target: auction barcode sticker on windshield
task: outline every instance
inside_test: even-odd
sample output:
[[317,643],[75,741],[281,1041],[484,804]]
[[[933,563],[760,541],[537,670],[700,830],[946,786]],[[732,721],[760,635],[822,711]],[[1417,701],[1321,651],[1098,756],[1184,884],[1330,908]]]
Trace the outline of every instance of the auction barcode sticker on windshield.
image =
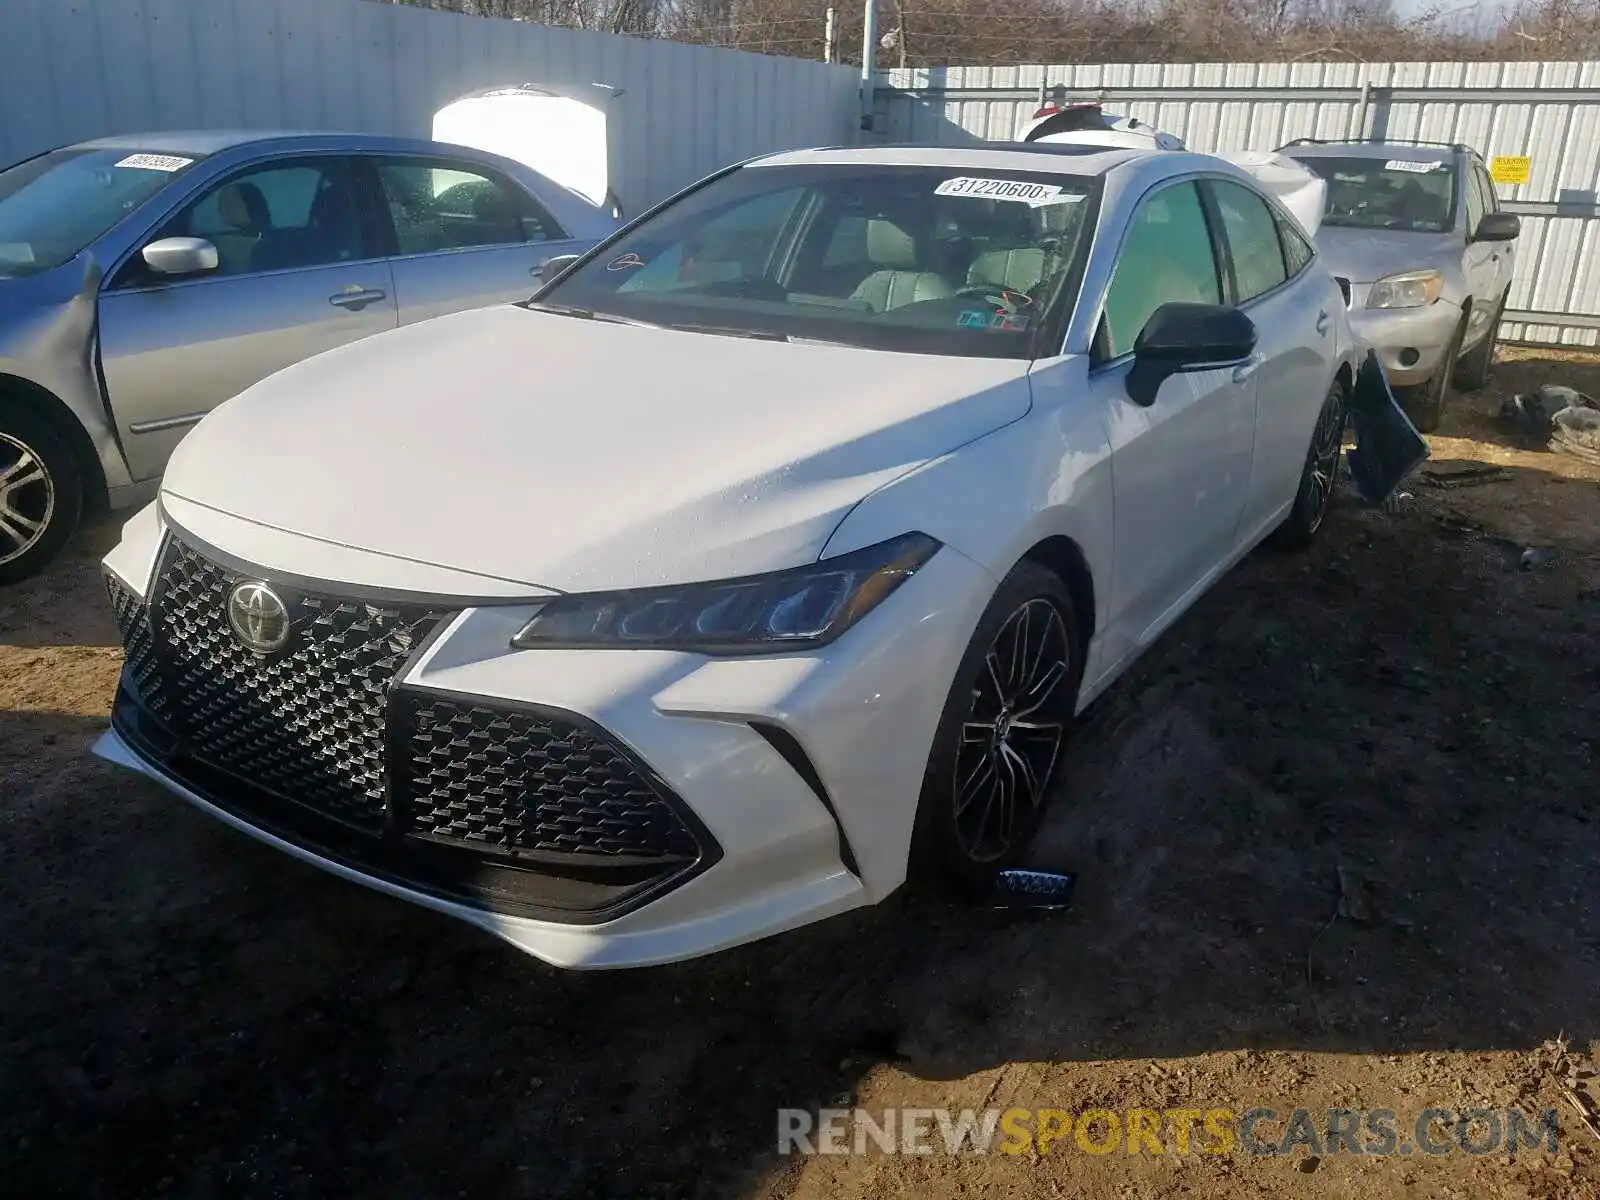
[[1081,199],[1079,193],[1063,193],[1060,186],[994,178],[968,177],[955,177],[941,182],[935,189],[935,195],[957,196],[1019,202],[1036,206]]
[[143,169],[170,173],[175,172],[191,164],[194,160],[190,158],[144,153],[136,153],[125,158],[114,165],[119,168]]
[[1391,160],[1385,163],[1385,170],[1415,173],[1429,173],[1443,168],[1445,164],[1435,161]]

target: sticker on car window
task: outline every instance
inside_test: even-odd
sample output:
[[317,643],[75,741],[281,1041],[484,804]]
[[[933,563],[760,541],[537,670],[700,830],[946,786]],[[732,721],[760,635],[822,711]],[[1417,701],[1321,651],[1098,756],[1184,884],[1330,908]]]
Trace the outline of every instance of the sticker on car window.
[[606,270],[614,272],[642,267],[646,265],[644,261],[637,253],[627,252],[612,260],[606,265]]
[[1081,194],[1065,192],[1058,186],[995,178],[971,177],[956,177],[942,181],[935,189],[935,195],[1020,202],[1035,206],[1081,199]]
[[966,309],[957,314],[957,326],[964,328],[987,329],[1006,332],[1016,332],[1025,331],[1031,326],[1031,319],[1028,315],[1011,312],[982,309]]
[[141,169],[172,173],[191,165],[194,160],[190,158],[146,153],[137,153],[124,158],[114,165],[119,168]]
[[1391,160],[1385,163],[1385,170],[1415,173],[1430,173],[1444,168],[1445,164],[1441,162],[1433,161]]

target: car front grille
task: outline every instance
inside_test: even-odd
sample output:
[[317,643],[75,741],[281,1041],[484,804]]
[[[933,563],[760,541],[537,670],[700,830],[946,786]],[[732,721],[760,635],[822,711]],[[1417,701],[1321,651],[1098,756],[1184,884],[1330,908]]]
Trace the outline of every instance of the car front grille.
[[421,890],[485,907],[579,921],[603,920],[710,866],[721,854],[716,842],[668,787],[605,731],[577,714],[396,686],[410,659],[452,612],[448,606],[392,603],[272,583],[290,615],[290,638],[277,654],[260,654],[242,644],[228,621],[229,598],[237,584],[256,581],[169,533],[144,602],[110,573],[106,581],[127,657],[113,723],[144,755],[208,801],[278,835],[356,868]]
[[385,761],[386,703],[390,687],[406,660],[446,614],[426,607],[381,604],[284,588],[279,590],[289,611],[292,633],[284,652],[266,657],[242,646],[228,623],[227,606],[232,587],[251,578],[223,567],[172,536],[158,566],[152,594],[153,625],[164,672],[165,711],[155,710],[182,739],[187,755],[369,834],[383,831],[387,815]]
[[105,577],[113,611],[125,651],[125,674],[150,712],[158,717],[164,716],[167,708],[167,700],[147,608],[139,596],[108,571]]
[[420,692],[401,691],[396,704],[406,741],[396,744],[396,806],[408,834],[506,856],[587,855],[692,861],[697,853],[696,839],[650,778],[599,729],[578,724],[568,716],[446,699]]

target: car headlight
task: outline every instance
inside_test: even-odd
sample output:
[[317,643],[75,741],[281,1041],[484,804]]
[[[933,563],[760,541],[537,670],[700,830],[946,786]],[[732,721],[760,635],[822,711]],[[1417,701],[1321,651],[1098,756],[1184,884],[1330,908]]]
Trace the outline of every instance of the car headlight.
[[1367,300],[1367,308],[1392,309],[1422,307],[1432,304],[1439,298],[1443,282],[1442,273],[1436,270],[1416,270],[1384,276],[1372,285]]
[[888,597],[935,554],[942,543],[915,531],[847,554],[781,572],[722,581],[622,591],[561,596],[546,603],[511,641],[514,648],[660,648],[716,654],[770,653],[822,645],[838,637]]

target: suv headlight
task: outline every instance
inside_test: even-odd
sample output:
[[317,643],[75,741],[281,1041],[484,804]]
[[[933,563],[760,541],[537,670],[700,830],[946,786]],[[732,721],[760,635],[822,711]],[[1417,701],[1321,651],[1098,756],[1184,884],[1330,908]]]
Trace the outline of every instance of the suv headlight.
[[657,648],[718,654],[771,653],[826,644],[842,634],[884,600],[932,557],[942,544],[923,533],[909,533],[860,550],[795,569],[723,581],[602,593],[566,595],[547,602],[511,641],[514,648]]
[[1392,309],[1423,307],[1434,303],[1439,297],[1443,282],[1442,273],[1436,270],[1418,270],[1394,274],[1381,278],[1372,285],[1367,300],[1367,308]]

